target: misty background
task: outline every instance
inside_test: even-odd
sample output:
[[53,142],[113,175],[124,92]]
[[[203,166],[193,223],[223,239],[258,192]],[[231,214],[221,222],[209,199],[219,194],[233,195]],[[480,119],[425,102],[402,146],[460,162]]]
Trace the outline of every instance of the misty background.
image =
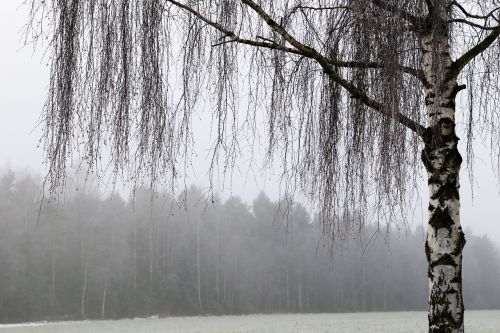
[[[27,20],[25,9],[16,1],[4,1],[0,6],[0,73],[0,238],[0,323],[52,319],[110,318],[159,315],[215,314],[398,310],[424,310],[426,306],[426,263],[423,249],[426,206],[418,197],[406,224],[391,231],[389,240],[381,236],[370,242],[375,230],[368,227],[365,234],[331,250],[321,239],[321,230],[307,205],[279,203],[280,191],[279,168],[272,168],[262,177],[258,171],[261,165],[260,157],[243,156],[232,178],[216,180],[214,191],[220,195],[212,202],[203,196],[207,187],[207,147],[201,147],[185,180],[186,184],[196,184],[185,193],[162,192],[152,202],[150,192],[138,191],[134,200],[128,198],[128,189],[122,186],[113,191],[112,186],[82,185],[79,180],[70,183],[65,195],[58,200],[47,198],[40,211],[41,181],[45,171],[38,122],[47,89],[48,72],[41,46],[35,53],[30,45],[22,47],[22,29]],[[500,244],[500,199],[498,179],[494,178],[488,153],[480,140],[475,140],[475,179],[471,185],[466,169],[462,170],[463,184],[461,189],[462,221],[467,239],[464,255],[465,302],[468,309],[499,308],[499,258],[494,244]],[[209,121],[198,114],[196,141],[204,143],[210,136]],[[427,190],[423,179],[419,191],[425,199]],[[249,173],[249,163],[257,168]]]
[[[40,181],[29,175],[17,174],[11,171],[0,175],[0,323],[52,320],[104,319],[181,315],[220,314],[342,312],[425,310],[427,305],[426,259],[423,249],[425,240],[423,228],[417,227],[412,234],[399,235],[394,229],[384,238],[385,231],[373,238],[377,230],[369,226],[360,234],[353,235],[339,246],[331,247],[329,242],[322,241],[322,228],[300,203],[274,202],[262,192],[248,205],[236,197],[223,200],[216,197],[207,205],[208,198],[194,185],[178,197],[171,196],[168,191],[161,191],[155,196],[145,191],[138,191],[133,200],[124,200],[117,194],[103,195],[81,184],[78,191],[68,190],[63,200],[47,200],[42,207],[37,203],[40,191]],[[500,257],[489,236],[476,236],[469,228],[467,246],[464,251],[464,297],[468,309],[500,309]]]

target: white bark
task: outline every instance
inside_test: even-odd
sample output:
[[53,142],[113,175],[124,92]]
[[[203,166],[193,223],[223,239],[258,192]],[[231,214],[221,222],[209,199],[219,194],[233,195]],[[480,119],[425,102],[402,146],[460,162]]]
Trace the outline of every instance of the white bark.
[[[423,68],[428,84],[426,88],[427,119],[428,125],[427,131],[424,136],[425,148],[421,156],[428,173],[429,195],[429,219],[426,244],[426,253],[429,266],[428,274],[429,282],[429,301],[428,306],[429,332],[436,333],[446,332],[453,333],[464,332],[463,318],[464,312],[462,293],[462,250],[465,243],[465,239],[460,224],[459,181],[459,173],[462,160],[457,148],[458,138],[455,133],[455,99],[457,84],[453,77],[446,77],[452,63],[450,55],[449,37],[446,30],[434,29],[422,37],[423,53]],[[445,13],[439,13],[440,17],[446,19]]]

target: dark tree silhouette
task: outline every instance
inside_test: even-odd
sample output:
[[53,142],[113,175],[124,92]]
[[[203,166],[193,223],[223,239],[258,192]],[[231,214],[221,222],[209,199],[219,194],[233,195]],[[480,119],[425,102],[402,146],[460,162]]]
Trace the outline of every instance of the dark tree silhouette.
[[[217,136],[213,144],[212,168],[222,161],[225,168],[233,165],[242,135],[253,136],[262,112],[268,124],[268,153],[283,159],[283,174],[292,191],[298,186],[317,203],[328,236],[341,238],[354,222],[350,217],[355,208],[364,213],[371,202],[387,218],[399,210],[403,213],[412,181],[419,172],[420,156],[428,174],[430,202],[426,250],[429,266],[429,332],[463,332],[462,251],[465,241],[459,218],[459,172],[462,161],[458,148],[456,95],[468,86],[468,107],[463,114],[469,145],[468,160],[472,161],[471,139],[480,128],[490,131],[493,156],[498,156],[499,119],[498,102],[500,11],[499,0],[401,0],[257,1],[91,0],[45,1],[33,0],[28,32],[36,38],[47,36],[50,42],[51,66],[50,88],[44,114],[48,177],[53,189],[62,183],[67,157],[78,147],[91,167],[99,163],[104,145],[110,148],[111,162],[117,173],[129,169],[133,180],[148,176],[153,185],[162,180],[175,181],[190,155],[192,110],[200,97],[212,96],[211,105]],[[239,116],[238,104],[242,96],[249,105]],[[247,93],[243,96],[239,83],[246,79]]]

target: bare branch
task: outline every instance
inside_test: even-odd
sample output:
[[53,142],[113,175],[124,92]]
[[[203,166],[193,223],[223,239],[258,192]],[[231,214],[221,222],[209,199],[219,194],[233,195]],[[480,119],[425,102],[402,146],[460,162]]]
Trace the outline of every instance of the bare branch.
[[486,19],[492,18],[498,21],[496,17],[493,15],[495,12],[500,10],[500,7],[495,8],[485,15],[478,15],[469,13],[465,8],[456,1],[452,1],[451,5],[453,5],[457,7],[464,15],[470,18],[488,20]]
[[464,19],[458,18],[460,19],[454,19],[446,21],[449,23],[461,23],[466,24],[473,27],[478,28],[482,30],[494,30],[498,28],[499,26],[492,27],[490,26],[481,25],[471,21]]
[[[329,62],[332,65],[337,67],[356,68],[364,68],[379,69],[384,67],[385,65],[381,63],[375,62],[346,61],[336,60],[331,59]],[[397,66],[397,69],[404,73],[411,75],[420,80],[424,85],[424,86],[428,86],[428,83],[423,71],[407,66],[403,66],[399,65],[401,66]]]
[[241,38],[232,31],[213,21],[202,15],[197,11],[190,7],[177,1],[173,0],[165,0],[168,2],[188,12],[222,33],[225,37],[230,39],[212,45],[213,47],[229,43],[237,43],[244,44],[252,46],[265,48],[279,50],[290,53],[295,54],[302,55],[302,53],[298,50],[280,45],[269,40],[266,42],[261,42],[249,39]]
[[329,60],[314,49],[301,43],[291,35],[280,25],[269,16],[261,7],[251,0],[242,0],[242,2],[251,8],[267,23],[270,28],[279,34],[288,42],[297,49],[305,56],[315,59],[325,72],[327,74],[337,83],[344,88],[351,94],[353,98],[357,99],[367,106],[386,115],[391,117],[396,121],[416,133],[420,135],[424,132],[425,128],[409,118],[399,113],[394,115],[386,112],[383,105],[368,96],[351,82],[345,79],[336,72],[331,66]]
[[500,35],[500,26],[498,26],[485,38],[480,42],[464,54],[451,65],[449,72],[449,77],[457,77],[465,66],[470,62],[477,56],[487,49],[491,45],[495,42]]
[[369,1],[378,7],[395,15],[399,16],[399,17],[408,21],[414,25],[417,26],[421,24],[422,23],[422,19],[407,12],[402,9],[392,5],[383,0],[371,0]]

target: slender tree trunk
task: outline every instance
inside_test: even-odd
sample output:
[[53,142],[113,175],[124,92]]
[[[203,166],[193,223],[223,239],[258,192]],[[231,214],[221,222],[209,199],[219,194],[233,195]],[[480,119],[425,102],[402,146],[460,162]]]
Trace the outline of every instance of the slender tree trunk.
[[225,266],[228,266],[226,265],[223,266],[225,267],[222,272],[222,297],[224,301],[224,303],[227,299],[227,281],[226,277],[227,269]]
[[104,319],[105,315],[105,311],[107,296],[108,283],[108,279],[106,275],[105,280],[105,286],[104,286],[102,299],[101,306],[101,319]]
[[201,314],[203,311],[202,303],[201,286],[201,280],[200,259],[200,217],[198,214],[197,221],[196,231],[197,243],[197,284],[198,300],[199,310]]
[[153,233],[153,228],[154,226],[152,218],[148,229],[148,245],[149,277],[149,294],[150,304],[152,304],[153,296],[153,291],[154,269],[154,254]]
[[105,313],[106,305],[108,290],[111,271],[112,265],[113,256],[114,242],[114,230],[112,230],[111,241],[111,245],[107,263],[107,267],[105,275],[105,281],[104,285],[103,292],[101,307],[101,319],[105,319]]
[[286,302],[287,312],[290,313],[290,301],[289,284],[289,270],[288,265],[287,263],[286,274]]
[[220,301],[220,286],[219,288],[220,280],[220,273],[219,275],[220,267],[220,219],[218,215],[219,214],[217,211],[216,222],[216,297],[217,301]]
[[453,333],[464,332],[464,309],[462,293],[462,251],[465,244],[465,238],[460,225],[459,174],[462,159],[457,147],[458,139],[455,133],[455,98],[459,89],[455,78],[446,76],[452,62],[450,55],[449,36],[445,25],[441,22],[446,19],[446,10],[442,4],[438,3],[437,7],[433,9],[432,22],[436,22],[430,31],[421,38],[424,50],[423,67],[427,80],[426,101],[428,116],[428,127],[424,136],[425,147],[422,153],[422,160],[428,173],[429,199],[429,216],[425,249],[428,262],[429,295],[428,306],[429,333]]
[[361,307],[363,312],[367,312],[367,291],[366,272],[365,257],[363,254],[361,257],[361,286],[360,290],[361,296],[360,294],[361,300]]
[[[383,311],[387,311],[387,278],[386,276],[383,280]],[[385,260],[385,265],[384,272],[388,272],[387,263],[386,258]]]
[[51,262],[51,281],[50,298],[50,302],[53,316],[55,315],[56,299],[56,248],[55,235],[54,233],[52,245]]
[[82,254],[83,274],[82,292],[81,297],[81,313],[82,319],[86,319],[86,314],[85,310],[86,298],[87,284],[88,264],[88,258],[85,249],[82,244]]
[[134,313],[138,312],[137,311],[137,287],[138,275],[137,270],[138,266],[137,259],[138,261],[137,254],[137,226],[135,222],[134,223],[134,230],[133,251],[134,268],[133,275],[133,305]]
[[300,267],[299,266],[298,275],[298,280],[297,293],[298,305],[298,309],[299,313],[302,313],[303,309],[302,289],[302,271]]
[[85,243],[86,239],[86,234],[83,227],[81,220],[81,213],[79,208],[78,213],[78,223],[80,239],[80,260],[81,260],[80,264],[82,268],[83,281],[82,282],[82,289],[80,303],[81,319],[84,320],[86,319],[85,306],[86,299],[87,279],[87,271],[88,263]]

